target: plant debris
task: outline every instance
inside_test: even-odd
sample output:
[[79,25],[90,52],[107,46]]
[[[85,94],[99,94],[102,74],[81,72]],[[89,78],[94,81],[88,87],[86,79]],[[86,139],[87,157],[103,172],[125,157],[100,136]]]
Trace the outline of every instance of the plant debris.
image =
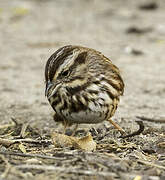
[[[6,178],[12,176],[27,178],[30,174],[22,172],[31,172],[30,177],[39,176],[38,172],[53,173],[58,173],[61,178],[61,173],[65,173],[66,177],[68,173],[76,174],[81,174],[84,176],[102,176],[100,177],[109,176],[115,178],[120,178],[119,172],[126,172],[131,171],[132,167],[140,168],[142,173],[144,166],[149,169],[156,168],[162,175],[164,172],[164,161],[157,163],[158,159],[163,158],[163,154],[156,154],[158,149],[164,149],[163,141],[154,146],[158,148],[150,150],[150,146],[146,147],[139,149],[139,143],[142,143],[143,136],[128,141],[117,138],[111,139],[109,136],[111,131],[112,132],[116,130],[114,129],[110,131],[103,126],[105,132],[102,141],[97,138],[98,134],[97,133],[93,134],[93,138],[89,133],[84,137],[74,137],[54,132],[44,140],[39,135],[36,139],[36,133],[30,133],[31,127],[29,124],[24,133],[27,133],[26,138],[19,137],[11,136],[19,129],[15,126],[10,126],[4,125],[4,129],[10,127],[8,130],[2,131],[8,134],[8,139],[0,139],[0,158],[1,164],[0,169],[2,173],[1,177]],[[136,122],[139,124],[140,129],[128,136],[132,138],[134,134],[138,135],[142,132],[144,127],[140,120]],[[127,174],[125,175],[135,179],[139,179],[134,169],[131,174]],[[103,169],[103,171],[98,171],[99,167]],[[12,135],[8,131],[11,131],[11,127],[12,127]],[[16,132],[20,134],[22,127],[20,127],[20,132]],[[98,132],[98,128],[94,130]],[[6,135],[1,133],[2,136]]]
[[125,138],[132,137],[138,135],[140,135],[144,130],[144,125],[142,121],[134,121],[139,125],[139,129],[136,131],[130,134],[123,136],[121,136],[121,138]]
[[52,139],[53,143],[55,146],[56,147],[72,147],[76,149],[81,149],[87,151],[92,151],[96,150],[96,143],[94,142],[92,137],[91,134],[88,134],[87,136],[80,138],[78,138],[61,134],[55,132],[53,133],[52,134]]

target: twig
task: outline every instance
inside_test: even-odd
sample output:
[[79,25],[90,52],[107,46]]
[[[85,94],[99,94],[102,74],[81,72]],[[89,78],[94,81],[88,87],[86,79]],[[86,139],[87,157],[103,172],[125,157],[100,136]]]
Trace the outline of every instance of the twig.
[[17,122],[17,120],[13,117],[11,117],[11,120],[14,122],[15,126],[19,126],[22,127],[21,132],[19,136],[20,137],[26,136],[25,135],[25,131],[28,129],[32,134],[32,132],[36,134],[41,138],[42,138],[41,134],[34,129],[29,125],[29,123],[24,124],[22,123]]
[[145,121],[153,122],[158,123],[165,123],[165,119],[158,119],[150,118],[146,117],[136,116],[137,118],[142,120]]
[[0,125],[0,129],[5,129],[10,127],[14,127],[16,125],[13,123],[9,124]]
[[40,158],[45,159],[51,159],[60,160],[64,160],[64,158],[54,157],[45,155],[37,154],[32,154],[22,153],[10,152],[6,152],[0,151],[0,154],[7,155],[17,156],[26,157]]
[[5,146],[10,146],[12,144],[21,142],[28,143],[43,144],[50,144],[51,142],[51,140],[41,140],[27,139],[29,138],[25,139],[14,139],[16,140],[4,139],[0,138],[0,144],[1,144]]
[[11,120],[14,122],[15,126],[19,125],[19,124],[15,118],[13,117],[11,117]]
[[144,130],[144,125],[142,121],[134,121],[139,125],[139,129],[136,131],[132,133],[125,136],[120,136],[120,138],[125,138],[132,137],[138,135],[140,135]]
[[26,124],[23,124],[21,129],[20,136],[20,137],[24,138],[26,135],[26,131],[29,125],[29,123],[24,123]]
[[27,139],[18,139],[14,140],[13,139],[14,143],[22,142],[26,143],[30,143],[43,144],[49,144],[53,141],[49,140],[38,140],[26,138]]
[[97,175],[108,176],[117,177],[119,176],[114,173],[108,172],[100,172],[93,170],[89,171],[91,170],[81,170],[77,168],[72,168],[74,167],[70,168],[62,167],[58,167],[50,165],[49,166],[45,165],[40,165],[28,164],[30,165],[26,164],[23,164],[21,165],[14,166],[17,168],[20,169],[32,169],[41,170],[56,171],[68,173],[82,174],[85,175]]
[[11,166],[6,158],[2,155],[0,155],[1,159],[5,162],[6,166],[4,171],[1,175],[0,177],[5,178],[6,178],[10,170]]
[[142,160],[137,160],[137,162],[150,166],[155,167],[160,169],[164,169],[165,171],[165,167],[160,165],[155,164],[151,162],[149,162]]
[[14,143],[13,140],[6,139],[0,138],[0,145],[7,146],[7,147]]

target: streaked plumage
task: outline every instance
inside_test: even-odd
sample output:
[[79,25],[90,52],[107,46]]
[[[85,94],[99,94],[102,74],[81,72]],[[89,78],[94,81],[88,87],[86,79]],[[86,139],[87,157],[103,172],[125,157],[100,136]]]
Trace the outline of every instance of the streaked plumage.
[[46,88],[45,93],[51,105],[56,113],[55,117],[56,121],[60,121],[65,122],[69,125],[76,123],[78,124],[83,123],[99,123],[103,121],[108,119],[113,116],[117,108],[119,101],[119,97],[123,94],[124,88],[124,84],[120,74],[119,70],[109,59],[99,52],[93,49],[87,48],[85,47],[68,45],[61,48],[54,53],[48,60],[45,68],[45,72]]

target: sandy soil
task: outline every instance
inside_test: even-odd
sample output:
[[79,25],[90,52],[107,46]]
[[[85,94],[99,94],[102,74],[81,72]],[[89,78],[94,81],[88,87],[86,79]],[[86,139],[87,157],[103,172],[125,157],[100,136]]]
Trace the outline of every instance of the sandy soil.
[[[11,124],[11,116],[20,124],[29,123],[31,128],[35,129],[42,137],[50,139],[49,135],[52,129],[61,131],[61,126],[55,124],[52,118],[53,112],[44,95],[45,84],[44,83],[44,67],[47,60],[51,54],[61,46],[69,44],[76,44],[94,48],[100,51],[111,59],[121,70],[126,85],[124,96],[122,97],[120,105],[113,119],[129,134],[139,128],[135,121],[137,120],[136,116],[142,116],[157,120],[162,119],[164,122],[165,116],[164,108],[165,106],[165,62],[164,58],[165,42],[165,1],[161,0],[154,1],[146,0],[133,1],[131,0],[101,0],[86,0],[82,1],[70,0],[0,0],[0,7],[0,103],[0,137],[12,138],[8,134],[17,130],[17,135],[19,130],[9,128],[4,130],[4,126]],[[144,179],[152,179],[157,180],[165,178],[165,124],[161,123],[144,121],[145,131],[140,135],[124,140],[118,137],[121,135],[112,128],[109,124],[103,123],[96,126],[91,125],[101,132],[101,136],[93,133],[94,138],[99,145],[96,151],[92,153],[86,153],[81,151],[62,148],[57,150],[53,149],[53,145],[37,146],[35,152],[26,143],[22,143],[26,148],[26,152],[50,155],[48,151],[44,151],[44,148],[51,151],[51,155],[58,158],[49,160],[35,157],[36,162],[29,163],[40,165],[40,168],[32,167],[19,168],[28,164],[28,157],[15,157],[8,155],[1,155],[0,160],[2,163],[0,167],[1,178],[13,179],[13,175],[17,179],[27,178],[36,179],[80,179],[132,179],[138,176]],[[0,152],[6,152],[10,151],[22,153],[18,142],[13,146],[8,146],[0,145]],[[151,7],[145,7],[151,2],[155,2]],[[33,133],[31,133],[31,138],[39,137]],[[83,125],[80,129],[84,129]]]

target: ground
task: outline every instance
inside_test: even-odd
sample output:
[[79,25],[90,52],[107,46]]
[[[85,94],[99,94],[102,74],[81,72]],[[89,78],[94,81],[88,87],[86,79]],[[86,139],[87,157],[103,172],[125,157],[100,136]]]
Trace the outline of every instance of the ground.
[[[120,179],[129,180],[133,179],[138,180],[140,179],[161,180],[165,179],[165,125],[164,121],[165,117],[164,109],[165,105],[165,68],[164,51],[165,47],[165,15],[164,11],[165,7],[165,1],[161,0],[141,0],[137,1],[127,0],[86,0],[82,1],[70,0],[0,0],[0,7],[0,93],[0,174],[2,179],[74,179]],[[81,45],[94,48],[101,52],[108,57],[120,68],[125,84],[125,92],[122,98],[118,109],[113,119],[116,122],[128,133],[132,133],[138,129],[138,125],[135,121],[140,119],[136,116],[148,118],[154,123],[142,119],[145,129],[140,135],[124,139],[120,138],[120,134],[107,122],[89,127],[84,126],[80,126],[79,130],[82,134],[84,129],[90,131],[97,144],[96,152],[87,152],[71,148],[56,148],[51,144],[50,137],[51,132],[56,131],[60,132],[62,130],[61,125],[56,124],[53,120],[52,116],[53,112],[44,95],[45,86],[44,81],[44,70],[45,64],[50,55],[60,47],[69,44]],[[24,142],[23,139],[28,139],[34,140],[34,142]]]

